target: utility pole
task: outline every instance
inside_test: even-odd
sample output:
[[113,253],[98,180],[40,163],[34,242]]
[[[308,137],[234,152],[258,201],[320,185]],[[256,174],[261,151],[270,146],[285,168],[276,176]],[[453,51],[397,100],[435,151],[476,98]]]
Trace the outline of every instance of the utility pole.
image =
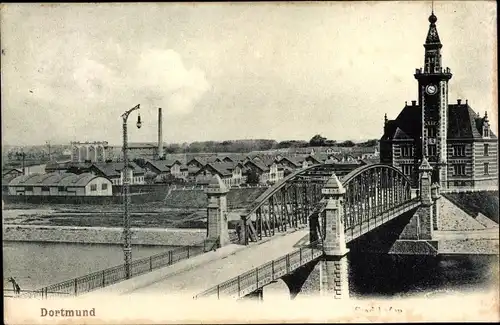
[[49,162],[50,160],[51,162],[51,146],[49,141],[46,141],[46,143],[48,147]]
[[[124,248],[123,246],[125,265],[125,271],[126,279],[129,279],[131,275],[131,262],[132,258],[131,237],[130,221],[129,210],[129,203],[130,199],[129,192],[129,183],[130,183],[128,167],[128,157],[127,153],[128,147],[127,122],[128,117],[130,113],[141,108],[139,104],[125,112],[122,116],[123,122],[123,154],[124,166],[122,170],[123,172],[123,181],[122,192],[124,209],[123,224],[123,230]],[[141,119],[139,113],[138,118],[136,125],[138,129],[141,127]]]
[[23,150],[21,154],[22,156],[22,165],[23,175],[25,175],[26,174],[25,169],[25,155],[26,155]]

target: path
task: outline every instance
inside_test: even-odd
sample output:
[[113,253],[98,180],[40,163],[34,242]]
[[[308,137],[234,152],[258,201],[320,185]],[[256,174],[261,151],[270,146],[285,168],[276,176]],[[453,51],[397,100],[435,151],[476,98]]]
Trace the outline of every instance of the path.
[[117,284],[89,294],[95,295],[104,294],[137,294],[141,295],[156,294],[166,294],[173,293],[187,297],[191,297],[205,290],[268,262],[283,256],[297,249],[298,244],[302,245],[308,242],[309,230],[298,230],[273,237],[267,241],[256,243],[246,247],[232,244],[219,249],[215,252],[210,252],[152,272]]

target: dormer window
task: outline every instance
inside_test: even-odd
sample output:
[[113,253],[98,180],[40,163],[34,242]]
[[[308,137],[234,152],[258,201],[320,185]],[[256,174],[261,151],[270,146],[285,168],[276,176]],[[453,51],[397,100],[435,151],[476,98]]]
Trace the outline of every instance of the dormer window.
[[489,128],[486,126],[484,126],[483,129],[483,137],[487,138],[491,136],[490,135]]

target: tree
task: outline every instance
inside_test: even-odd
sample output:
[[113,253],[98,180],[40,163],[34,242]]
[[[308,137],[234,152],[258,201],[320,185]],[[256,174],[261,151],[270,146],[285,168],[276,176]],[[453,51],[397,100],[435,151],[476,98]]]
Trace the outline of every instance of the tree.
[[255,170],[252,169],[247,172],[247,178],[246,183],[254,185],[259,183],[259,176]]
[[360,144],[358,144],[362,147],[372,147],[377,145],[378,144],[378,140],[376,139],[371,139],[367,141]]
[[327,146],[334,146],[336,145],[336,141],[334,140],[325,140],[324,145]]
[[323,146],[327,138],[323,137],[319,134],[315,134],[317,135],[313,136],[309,142],[310,146]]
[[355,145],[356,144],[352,141],[348,140],[343,142],[342,142],[338,144],[338,146],[343,147],[354,147]]

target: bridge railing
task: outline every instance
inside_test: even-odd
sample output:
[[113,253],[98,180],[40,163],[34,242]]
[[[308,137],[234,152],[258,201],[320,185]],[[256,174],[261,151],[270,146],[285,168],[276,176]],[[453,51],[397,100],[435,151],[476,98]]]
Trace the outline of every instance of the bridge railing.
[[195,299],[210,297],[217,297],[218,299],[223,297],[238,298],[242,297],[280,278],[285,275],[290,273],[309,262],[323,255],[323,251],[322,247],[318,245],[317,241],[304,247],[302,247],[282,257],[271,261],[211,288],[193,297]]
[[[41,289],[30,291],[24,291],[14,297],[22,298],[39,298],[46,299],[50,297],[61,297],[76,296],[126,280],[125,264],[123,264],[99,271],[83,276],[68,280],[45,287]],[[204,249],[203,242],[197,245],[180,247],[172,250],[132,261],[131,266],[131,277],[137,276],[175,263],[204,253]]]

